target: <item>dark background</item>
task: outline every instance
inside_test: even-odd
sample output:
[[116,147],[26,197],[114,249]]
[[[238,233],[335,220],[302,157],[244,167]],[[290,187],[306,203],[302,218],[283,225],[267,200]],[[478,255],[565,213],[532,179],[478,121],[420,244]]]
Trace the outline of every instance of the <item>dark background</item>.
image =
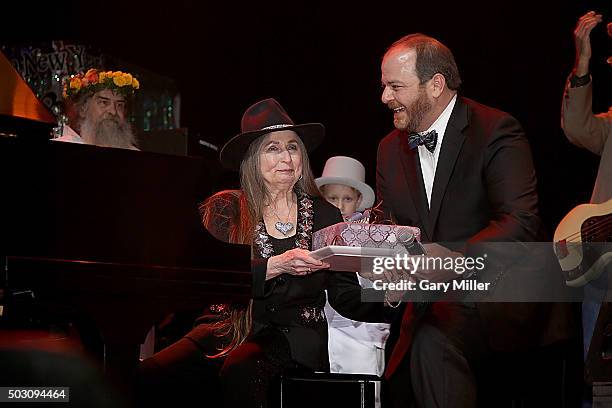
[[[595,84],[594,107],[595,112],[607,110],[610,99],[612,69],[604,62],[610,53],[612,41],[605,33],[605,24],[612,19],[610,1],[577,1],[570,4],[545,5],[535,1],[489,2],[368,2],[367,6],[352,2],[253,2],[176,0],[156,3],[131,1],[109,2],[75,2],[60,0],[41,4],[23,2],[4,8],[0,40],[5,41],[68,39],[90,44],[120,58],[176,80],[182,96],[181,125],[218,146],[239,132],[241,113],[255,101],[268,97],[276,97],[296,122],[323,122],[327,129],[327,141],[312,155],[314,176],[319,175],[328,156],[343,154],[358,158],[366,166],[368,182],[373,185],[377,142],[392,129],[392,115],[380,101],[380,59],[386,47],[404,34],[421,31],[442,41],[454,52],[463,80],[462,95],[511,113],[522,123],[531,142],[538,174],[542,215],[551,230],[570,208],[589,200],[598,164],[598,157],[569,143],[560,129],[560,106],[564,82],[572,67],[574,55],[572,31],[579,16],[592,9],[604,14],[604,21],[592,33],[594,53],[591,65]],[[236,184],[237,176],[227,175],[228,184]]]

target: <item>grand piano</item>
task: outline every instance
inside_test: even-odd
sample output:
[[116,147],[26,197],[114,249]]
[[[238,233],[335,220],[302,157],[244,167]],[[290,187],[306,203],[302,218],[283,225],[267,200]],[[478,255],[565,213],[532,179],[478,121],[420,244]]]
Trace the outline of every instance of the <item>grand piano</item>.
[[[251,292],[250,247],[228,244],[215,239],[202,227],[197,206],[201,200],[212,193],[220,176],[219,166],[212,157],[185,157],[59,142],[50,140],[55,120],[35,96],[4,56],[0,54],[0,234],[0,286],[6,302],[7,294],[28,292],[48,310],[63,316],[79,315],[89,317],[100,332],[104,347],[103,361],[107,369],[122,376],[130,376],[138,361],[139,347],[153,323],[174,311],[198,308],[217,302],[248,302]],[[7,306],[5,316],[14,310]]]

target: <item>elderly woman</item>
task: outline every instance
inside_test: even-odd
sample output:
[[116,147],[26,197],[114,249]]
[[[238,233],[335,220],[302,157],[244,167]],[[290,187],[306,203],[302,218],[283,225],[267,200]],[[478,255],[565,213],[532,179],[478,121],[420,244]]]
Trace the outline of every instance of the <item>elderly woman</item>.
[[323,309],[325,304],[325,288],[332,306],[343,315],[362,321],[383,321],[383,306],[379,303],[361,303],[360,288],[355,273],[332,272],[326,271],[329,265],[310,257],[312,232],[343,220],[340,211],[320,197],[309,165],[308,152],[320,143],[325,132],[322,124],[295,125],[283,108],[273,98],[259,102],[248,108],[242,119],[242,133],[228,141],[219,154],[224,167],[240,171],[241,188],[239,192],[219,193],[209,201],[209,208],[221,209],[216,215],[207,214],[206,218],[217,217],[217,231],[222,230],[230,241],[252,244],[253,297],[251,330],[247,338],[227,356],[221,371],[221,377],[226,405],[239,407],[265,406],[270,380],[286,369],[299,368],[322,371],[329,371],[327,348],[327,325]]

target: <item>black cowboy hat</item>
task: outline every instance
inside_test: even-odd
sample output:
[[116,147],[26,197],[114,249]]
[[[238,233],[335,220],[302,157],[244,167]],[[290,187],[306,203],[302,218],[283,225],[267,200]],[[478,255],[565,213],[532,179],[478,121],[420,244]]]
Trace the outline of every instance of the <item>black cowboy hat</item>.
[[303,142],[308,152],[310,152],[320,144],[324,136],[325,132],[324,126],[320,123],[311,123],[296,125],[283,108],[275,99],[270,98],[258,102],[249,107],[245,112],[241,121],[241,133],[235,136],[231,139],[221,148],[220,155],[220,160],[224,167],[233,170],[238,170],[246,152],[251,143],[260,136],[276,131],[287,130],[295,131],[299,136]]

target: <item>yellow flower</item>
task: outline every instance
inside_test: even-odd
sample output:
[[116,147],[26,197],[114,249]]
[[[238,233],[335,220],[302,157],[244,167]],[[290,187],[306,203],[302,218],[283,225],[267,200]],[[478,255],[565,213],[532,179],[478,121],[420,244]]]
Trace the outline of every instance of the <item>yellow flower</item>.
[[100,83],[104,82],[104,81],[108,75],[108,72],[100,72],[99,75],[99,81]]
[[124,76],[120,75],[116,75],[118,76],[113,76],[113,81],[116,86],[121,87],[125,86],[126,84]]
[[132,83],[133,88],[135,89],[139,89],[140,83],[139,85],[139,81],[135,78],[133,78]]
[[126,85],[132,85],[133,78],[131,74],[127,73],[126,72],[123,76],[125,80]]
[[70,83],[70,88],[74,89],[75,91],[79,91],[81,87],[81,80],[77,77],[73,77],[75,78],[71,78]]

